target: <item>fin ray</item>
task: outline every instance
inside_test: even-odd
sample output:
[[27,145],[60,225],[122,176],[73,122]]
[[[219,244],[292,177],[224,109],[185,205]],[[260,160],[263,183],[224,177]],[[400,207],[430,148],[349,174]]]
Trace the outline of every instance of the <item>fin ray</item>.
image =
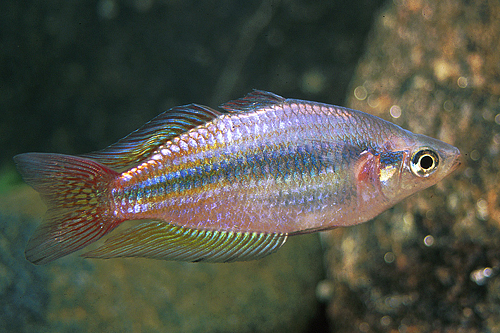
[[48,207],[43,223],[36,230],[26,247],[25,255],[28,260],[35,264],[45,264],[71,253],[97,240],[118,225],[122,221],[113,217],[109,212],[108,186],[110,181],[118,174],[110,169],[91,160],[62,154],[28,153],[15,156],[14,159],[18,169],[25,181],[41,194]]
[[229,112],[244,112],[253,111],[256,109],[271,106],[275,104],[279,104],[283,103],[286,99],[280,96],[270,92],[259,90],[253,90],[244,97],[239,99],[227,102],[220,105],[221,108]]
[[86,154],[80,156],[92,159],[117,171],[122,171],[130,168],[138,164],[152,153],[162,144],[176,136],[189,130],[197,126],[212,120],[221,114],[220,112],[208,107],[195,104],[191,104],[183,106],[176,107],[162,113],[141,127],[120,140],[104,149]]
[[226,262],[251,260],[261,258],[278,250],[287,240],[288,234],[273,234],[213,231],[192,229],[163,222],[155,221],[143,223],[128,229],[121,233],[108,239],[102,246],[82,255],[88,258],[142,257],[158,259],[200,262]]

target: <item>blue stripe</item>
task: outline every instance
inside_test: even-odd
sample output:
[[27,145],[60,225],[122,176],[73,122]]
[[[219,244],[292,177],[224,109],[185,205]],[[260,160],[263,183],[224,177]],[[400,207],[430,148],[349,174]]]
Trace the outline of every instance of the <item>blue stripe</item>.
[[[251,178],[258,179],[266,178],[271,175],[277,180],[300,175],[315,176],[328,168],[327,161],[321,156],[328,153],[329,146],[321,145],[313,146],[302,146],[291,148],[271,149],[267,147],[248,155],[234,157],[230,155],[216,163],[199,166],[159,175],[143,181],[134,186],[137,200],[157,195],[161,196],[176,192],[180,192],[210,184],[214,184],[222,180],[231,182],[240,181]],[[130,193],[134,189],[130,188],[124,191]]]

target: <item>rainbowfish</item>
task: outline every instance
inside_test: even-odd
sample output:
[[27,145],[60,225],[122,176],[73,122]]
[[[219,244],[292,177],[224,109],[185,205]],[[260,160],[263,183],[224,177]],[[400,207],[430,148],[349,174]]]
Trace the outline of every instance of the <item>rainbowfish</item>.
[[13,157],[25,181],[41,194],[48,207],[44,220],[28,243],[25,253],[27,259],[35,264],[45,264],[78,250],[94,242],[127,220],[145,220],[138,224],[110,237],[99,247],[82,255],[90,258],[141,257],[170,260],[216,262],[225,262],[258,259],[276,251],[284,244],[289,236],[358,224],[372,219],[407,196],[433,185],[460,166],[460,151],[453,146],[426,136],[412,133],[380,118],[356,110],[320,103],[284,98],[269,92],[255,90],[243,98],[220,105],[224,112],[195,104],[173,108],[161,114],[116,143],[103,150],[79,156],[45,153],[26,153]]

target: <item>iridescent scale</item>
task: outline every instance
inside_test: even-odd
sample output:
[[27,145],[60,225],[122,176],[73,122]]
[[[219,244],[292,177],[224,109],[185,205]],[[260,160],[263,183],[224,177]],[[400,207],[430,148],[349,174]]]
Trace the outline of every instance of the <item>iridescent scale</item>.
[[[286,103],[274,104],[250,112],[225,114],[178,136],[159,147],[148,160],[122,174],[113,187],[113,195],[116,214],[126,219],[155,219],[186,227],[217,231],[221,230],[237,232],[291,233],[330,227],[331,217],[335,213],[342,224],[342,213],[355,203],[356,190],[352,173],[352,165],[358,155],[370,146],[369,140],[360,135],[351,135],[356,131],[363,132],[363,127],[359,128],[356,115],[343,109],[321,104],[290,100]],[[382,127],[376,122],[362,126]]]
[[[102,246],[84,255],[92,258],[141,257],[171,260],[218,262],[256,259],[276,251],[284,244],[289,235],[324,230],[368,221],[408,195],[434,184],[460,165],[458,149],[437,140],[409,132],[379,118],[357,111],[325,104],[283,98],[269,92],[255,91],[243,98],[222,105],[225,113],[203,106],[191,104],[166,111],[116,143],[100,151],[80,156],[39,153],[22,154],[15,157],[18,169],[27,183],[40,192],[49,208],[43,222],[29,242],[25,251],[27,259],[36,264],[48,263],[91,244],[126,220],[142,220],[141,224],[110,236]],[[417,154],[426,154],[433,164],[418,162],[424,159],[410,159]]]
[[287,241],[287,235],[283,234],[241,233],[200,230],[185,228],[161,222],[147,222],[130,229],[107,242],[105,246],[86,253],[84,257],[95,258],[108,258],[129,256],[132,251],[135,256],[157,259],[174,258],[182,261],[229,262],[237,260],[241,261],[258,259],[278,250]]

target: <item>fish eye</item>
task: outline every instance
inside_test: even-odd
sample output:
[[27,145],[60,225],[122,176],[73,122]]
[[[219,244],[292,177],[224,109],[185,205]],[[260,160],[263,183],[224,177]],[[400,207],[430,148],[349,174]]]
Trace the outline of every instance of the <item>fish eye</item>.
[[428,148],[422,148],[414,153],[411,159],[410,167],[412,172],[417,176],[422,177],[427,177],[433,173],[436,170],[439,163],[439,157],[436,152]]

